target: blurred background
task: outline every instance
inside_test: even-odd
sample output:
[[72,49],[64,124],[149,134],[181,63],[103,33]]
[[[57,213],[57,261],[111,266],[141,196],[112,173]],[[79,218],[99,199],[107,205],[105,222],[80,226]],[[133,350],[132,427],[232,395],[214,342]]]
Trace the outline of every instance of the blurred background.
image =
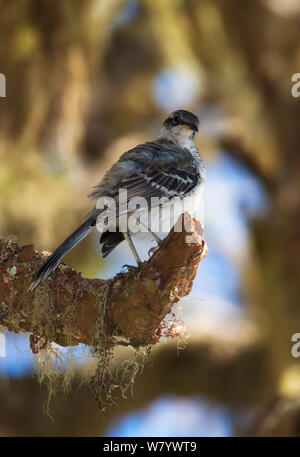
[[[205,196],[205,237],[210,253],[201,263],[191,294],[182,301],[180,315],[187,327],[185,349],[175,340],[163,341],[155,347],[126,399],[121,398],[101,417],[88,386],[77,388],[86,365],[91,363],[87,348],[79,346],[72,392],[67,398],[61,393],[51,400],[51,418],[44,412],[47,393],[34,376],[34,358],[30,351],[28,335],[6,333],[6,357],[0,357],[0,435],[139,436],[181,436],[300,435],[300,361],[291,354],[293,333],[300,332],[300,100],[292,95],[292,75],[300,71],[300,4],[298,0],[200,0],[16,0],[12,2],[0,0],[0,71],[6,77],[6,98],[0,98],[0,236],[15,236],[20,244],[33,244],[39,250],[53,250],[78,224],[91,207],[85,196],[122,152],[157,135],[162,121],[172,110],[182,108],[195,112],[200,117],[200,129],[196,141],[207,166],[207,182]],[[66,262],[88,277],[110,278],[132,259],[126,246],[120,246],[105,262],[100,259],[97,239],[88,238],[67,256]],[[115,365],[123,361],[127,351],[118,349]]]

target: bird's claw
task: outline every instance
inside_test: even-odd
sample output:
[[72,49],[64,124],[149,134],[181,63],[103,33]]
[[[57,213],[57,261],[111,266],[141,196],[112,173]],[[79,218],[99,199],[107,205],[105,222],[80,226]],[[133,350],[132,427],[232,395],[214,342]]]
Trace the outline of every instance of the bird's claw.
[[155,246],[149,249],[148,253],[148,257],[149,257],[155,253],[159,248],[159,244],[158,246]]
[[136,271],[139,267],[140,266],[135,266],[126,264],[125,263],[122,267],[121,271],[124,272],[126,272],[122,270],[128,269],[127,270],[128,273],[132,273]]

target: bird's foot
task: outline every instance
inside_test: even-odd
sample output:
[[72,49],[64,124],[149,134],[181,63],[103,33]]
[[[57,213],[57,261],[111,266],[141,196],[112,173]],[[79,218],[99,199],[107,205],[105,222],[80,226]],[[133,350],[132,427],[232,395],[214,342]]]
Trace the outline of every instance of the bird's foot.
[[127,273],[134,273],[139,268],[139,264],[138,266],[135,266],[126,264],[124,265],[123,265],[121,269],[122,273],[126,273],[125,269],[126,271],[127,269]]
[[149,257],[154,254],[158,250],[160,246],[158,245],[159,246],[155,246],[149,249],[148,253],[148,257]]

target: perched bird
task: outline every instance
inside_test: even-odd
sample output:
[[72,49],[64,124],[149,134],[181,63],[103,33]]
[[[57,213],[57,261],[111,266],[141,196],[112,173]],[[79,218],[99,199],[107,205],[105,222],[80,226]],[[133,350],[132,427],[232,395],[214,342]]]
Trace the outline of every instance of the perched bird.
[[[198,117],[187,110],[178,110],[170,114],[161,127],[158,139],[137,146],[121,155],[119,159],[107,172],[88,197],[97,201],[97,203],[82,223],[53,253],[40,268],[28,289],[32,290],[48,277],[64,256],[69,251],[92,231],[98,228],[100,235],[101,254],[104,258],[126,238],[137,262],[141,262],[131,238],[132,231],[122,229],[123,222],[131,216],[138,217],[142,212],[130,207],[130,201],[137,198],[144,201],[148,206],[147,212],[155,205],[163,206],[156,202],[164,196],[170,207],[178,205],[171,203],[187,197],[195,209],[199,206],[205,175],[205,169],[198,150],[193,141],[199,125]],[[115,209],[110,205],[105,208],[99,204],[104,197],[115,203]],[[141,223],[148,232],[153,235],[157,242],[161,241],[157,234],[153,232],[148,224]],[[120,204],[119,194],[121,189],[126,191],[126,199]],[[105,231],[103,227],[104,219],[108,220]],[[181,208],[177,209],[178,216],[182,213]],[[151,205],[154,199],[156,203]]]

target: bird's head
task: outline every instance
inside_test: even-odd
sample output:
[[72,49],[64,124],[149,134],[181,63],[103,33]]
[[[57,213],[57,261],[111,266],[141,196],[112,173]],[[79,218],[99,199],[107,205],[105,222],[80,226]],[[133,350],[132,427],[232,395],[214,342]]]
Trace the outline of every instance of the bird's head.
[[177,110],[170,114],[163,124],[161,129],[160,136],[162,138],[170,139],[176,141],[179,145],[185,146],[189,143],[193,141],[195,133],[198,131],[199,121],[198,117],[192,113],[188,111],[184,110]]

